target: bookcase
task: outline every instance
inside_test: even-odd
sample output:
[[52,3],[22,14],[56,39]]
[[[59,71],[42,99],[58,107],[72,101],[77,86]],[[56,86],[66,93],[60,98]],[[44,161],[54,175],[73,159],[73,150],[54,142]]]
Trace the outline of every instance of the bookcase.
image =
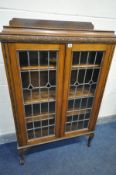
[[20,158],[20,163],[24,165],[24,151],[30,147],[41,144],[84,135],[88,135],[88,140],[87,145],[90,146],[93,137],[101,101],[106,81],[112,58],[112,56],[116,41],[116,37],[112,31],[95,31],[92,23],[82,22],[50,21],[42,20],[22,19],[14,18],[9,22],[9,26],[4,26],[3,30],[0,34],[0,38],[2,45],[3,54],[7,77],[12,105],[13,114],[15,123],[18,147]]

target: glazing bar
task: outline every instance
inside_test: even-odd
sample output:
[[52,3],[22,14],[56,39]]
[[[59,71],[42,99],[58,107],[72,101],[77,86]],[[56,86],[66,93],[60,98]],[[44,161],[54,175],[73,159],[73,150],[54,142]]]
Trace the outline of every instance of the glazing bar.
[[[32,85],[31,82],[31,76],[30,71],[28,71],[29,75],[29,86]],[[28,64],[30,67],[30,60],[29,51],[27,51],[28,60]],[[34,121],[32,122],[33,124],[33,132],[35,138],[35,132]],[[32,89],[29,89],[31,97],[31,102],[33,98],[32,97]],[[31,104],[31,109],[32,115],[33,117],[33,104]]]

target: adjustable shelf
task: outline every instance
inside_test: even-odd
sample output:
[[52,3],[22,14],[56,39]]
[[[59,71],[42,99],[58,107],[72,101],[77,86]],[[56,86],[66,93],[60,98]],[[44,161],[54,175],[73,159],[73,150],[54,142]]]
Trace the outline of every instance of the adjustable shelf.
[[28,116],[26,119],[26,122],[29,123],[35,121],[46,120],[50,119],[54,119],[55,118],[54,114],[55,116],[55,113],[48,113],[50,114],[46,113],[43,113],[39,115]]
[[[30,92],[31,91],[25,91],[24,94],[24,103],[25,105],[29,104],[40,103],[48,102],[48,101],[50,102],[55,101],[56,96],[56,92],[51,90],[50,90],[48,95],[48,90],[47,92],[45,91],[41,92],[41,93],[40,95],[39,90],[35,91],[32,91],[32,96]],[[69,95],[69,97],[67,98],[71,99],[75,98],[88,97],[92,97],[94,96],[93,92],[91,92],[87,89],[85,89],[82,91],[83,88],[81,88],[77,90],[75,94],[75,90],[70,90]]]
[[76,110],[72,109],[71,109],[67,111],[67,116],[77,115],[86,114],[84,113],[89,113],[91,109],[92,108],[83,108],[79,109]]
[[[44,66],[23,66],[20,68],[22,72],[23,71],[34,70],[48,70],[48,65]],[[84,68],[86,69],[93,68],[100,68],[99,65],[90,64],[86,65],[87,64],[82,64],[80,65],[73,65],[72,68],[73,70],[79,68],[85,69]],[[49,68],[49,70],[56,70],[56,66],[52,65],[54,66],[50,65]]]
[[71,99],[85,97],[93,97],[94,95],[93,91],[91,89],[91,91],[87,89],[83,88],[85,89],[81,88],[78,88],[75,92],[75,89],[71,90],[73,89],[70,89],[68,99]]
[[19,69],[22,71],[36,70],[48,70],[48,69],[49,67],[49,71],[50,70],[56,70],[56,66],[53,65],[52,67],[51,65],[48,67],[47,65],[45,66],[23,66]]
[[28,135],[28,139],[32,140],[31,139],[33,140],[34,138],[34,140],[41,137],[48,137],[49,135],[52,136],[53,135],[54,137],[54,126],[50,126],[49,128],[47,127],[43,127],[43,129],[39,128],[37,128],[33,130],[34,129],[30,130],[27,130]]
[[72,65],[72,70],[77,69],[77,68],[82,69],[80,68],[85,69],[96,68],[100,68],[99,64],[78,64],[76,65]]
[[47,92],[45,91],[42,92],[42,90],[40,94],[39,91],[40,90],[35,90],[37,91],[32,91],[32,96],[31,93],[29,91],[25,91],[24,94],[24,103],[25,105],[30,104],[38,103],[51,102],[55,101],[56,93],[55,91],[52,91],[50,90],[48,95],[48,90]]

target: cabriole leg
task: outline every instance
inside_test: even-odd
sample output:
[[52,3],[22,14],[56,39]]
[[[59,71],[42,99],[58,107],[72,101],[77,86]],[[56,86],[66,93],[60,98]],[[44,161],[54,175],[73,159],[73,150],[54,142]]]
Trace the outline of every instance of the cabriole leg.
[[87,146],[90,147],[91,145],[92,140],[94,137],[94,133],[91,133],[89,136]]
[[20,165],[24,165],[25,160],[24,157],[24,149],[20,149],[19,151],[18,149],[19,155],[19,161]]

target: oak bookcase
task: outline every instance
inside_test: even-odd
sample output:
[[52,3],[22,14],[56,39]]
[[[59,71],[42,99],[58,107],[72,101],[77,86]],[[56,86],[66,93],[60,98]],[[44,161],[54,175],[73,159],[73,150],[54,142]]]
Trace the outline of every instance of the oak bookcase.
[[0,38],[2,45],[3,54],[11,100],[17,136],[18,147],[20,158],[20,163],[24,164],[24,151],[28,148],[40,144],[83,135],[88,135],[88,145],[89,147],[94,134],[95,126],[106,81],[112,58],[112,56],[116,41],[116,37],[112,31],[95,31],[92,23],[86,22],[76,22],[37,20],[13,18],[9,23],[9,26],[4,26],[3,30],[0,34]]

